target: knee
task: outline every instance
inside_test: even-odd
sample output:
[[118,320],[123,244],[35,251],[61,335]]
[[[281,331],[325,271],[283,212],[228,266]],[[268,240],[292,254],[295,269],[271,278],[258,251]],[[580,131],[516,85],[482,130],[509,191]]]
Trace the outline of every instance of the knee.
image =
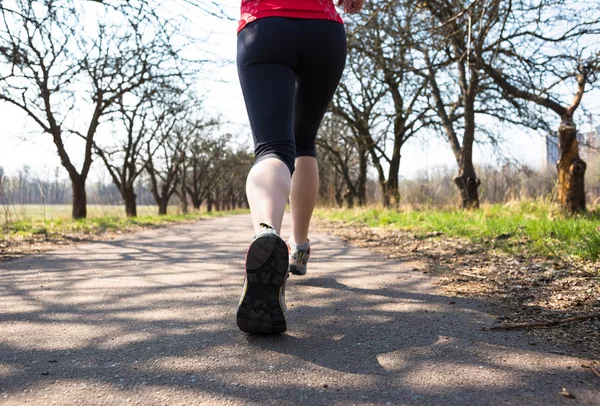
[[296,149],[294,143],[286,142],[274,142],[258,146],[255,150],[255,164],[267,158],[274,158],[278,159],[284,163],[290,171],[290,175],[294,174],[295,167]]
[[316,147],[314,141],[313,143],[305,144],[297,144],[296,147],[296,157],[304,156],[315,157],[316,159]]

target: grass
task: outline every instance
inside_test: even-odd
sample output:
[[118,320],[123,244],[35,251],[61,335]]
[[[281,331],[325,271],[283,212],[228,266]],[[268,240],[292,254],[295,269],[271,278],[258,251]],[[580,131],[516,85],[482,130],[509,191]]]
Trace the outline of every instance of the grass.
[[[4,224],[10,223],[21,220],[37,220],[70,219],[72,209],[71,205],[9,205],[0,208],[2,215],[2,219]],[[124,217],[124,207],[117,205],[87,205],[88,214],[88,218],[109,217]],[[157,213],[157,207],[152,205],[141,205],[137,207],[139,216],[150,216]],[[170,211],[174,211],[179,214],[179,208],[170,208]]]
[[[485,244],[511,252],[520,252],[524,248],[531,252],[552,257],[566,257],[596,261],[600,260],[600,209],[583,215],[569,216],[562,213],[557,205],[531,201],[515,201],[502,205],[489,205],[474,211],[452,210],[410,210],[396,211],[379,208],[337,209],[317,209],[314,214],[318,217],[374,227],[389,227],[414,233],[417,237],[432,233],[441,233],[445,236],[466,238],[475,243]],[[55,238],[67,235],[97,235],[107,231],[124,231],[135,228],[159,226],[230,214],[244,213],[248,210],[221,212],[195,212],[185,215],[177,212],[164,216],[156,216],[156,206],[138,206],[139,217],[126,218],[122,206],[88,206],[88,219],[72,220],[70,216],[71,207],[67,205],[51,206],[25,205],[5,207],[2,226],[0,230],[0,240],[18,239],[39,236]]]
[[158,216],[156,206],[138,206],[139,217],[127,218],[124,214],[124,208],[120,206],[88,205],[88,215],[87,219],[74,220],[70,218],[71,209],[69,205],[44,206],[36,205],[20,205],[5,207],[2,226],[0,230],[0,240],[20,239],[41,236],[52,238],[58,238],[69,235],[98,235],[108,231],[126,231],[134,228],[159,226],[197,220],[210,217],[217,217],[229,214],[238,214],[247,212],[247,210],[236,210],[224,212],[193,212],[186,215],[177,212],[163,216]]
[[481,243],[512,252],[522,251],[524,247],[531,252],[552,257],[571,257],[587,260],[600,260],[600,210],[592,211],[586,214],[571,216],[563,214],[557,205],[531,201],[516,201],[501,205],[488,205],[474,211],[454,210],[419,210],[397,211],[374,208],[344,209],[317,209],[315,215],[318,217],[374,227],[390,227],[414,233],[418,237],[429,233],[438,232],[448,237],[460,237],[469,239],[474,243]]

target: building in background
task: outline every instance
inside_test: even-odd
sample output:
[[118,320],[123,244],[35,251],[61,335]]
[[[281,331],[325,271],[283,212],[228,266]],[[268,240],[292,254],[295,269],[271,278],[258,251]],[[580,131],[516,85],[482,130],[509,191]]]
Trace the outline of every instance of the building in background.
[[[589,161],[600,154],[600,126],[599,126],[590,131],[578,133],[579,150],[580,156],[584,161]],[[558,133],[555,132],[546,136],[545,143],[545,161],[543,166],[547,170],[552,169],[556,169],[556,165],[560,157],[560,151],[558,137]]]
[[580,145],[580,154],[581,158],[585,161],[590,161],[600,153],[600,125],[594,129],[588,132],[582,133],[579,134],[578,138]]

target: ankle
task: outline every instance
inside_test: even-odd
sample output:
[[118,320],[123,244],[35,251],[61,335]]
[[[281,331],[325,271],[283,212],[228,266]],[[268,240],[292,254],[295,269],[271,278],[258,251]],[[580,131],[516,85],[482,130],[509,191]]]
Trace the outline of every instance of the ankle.
[[267,223],[260,223],[258,229],[258,231],[256,232],[254,237],[255,239],[260,236],[268,234],[274,234],[278,236],[279,236],[279,234],[277,230],[271,225]]
[[309,240],[307,239],[304,240],[304,243],[300,244],[297,244],[291,236],[288,241],[289,246],[293,249],[298,250],[307,250],[309,247]]

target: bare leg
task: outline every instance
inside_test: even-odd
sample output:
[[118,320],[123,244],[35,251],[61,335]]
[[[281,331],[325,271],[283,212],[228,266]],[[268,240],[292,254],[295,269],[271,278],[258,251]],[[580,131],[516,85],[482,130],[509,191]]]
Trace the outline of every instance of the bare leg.
[[283,162],[276,158],[266,158],[253,166],[249,173],[246,184],[246,191],[252,216],[253,225],[255,233],[259,233],[260,229],[260,223],[265,223],[273,226],[278,234],[280,232],[283,216],[290,191],[291,183],[291,178],[289,169]]
[[292,180],[292,184],[290,196],[290,205],[292,221],[292,231],[290,241],[297,245],[301,245],[307,242],[310,221],[316,203],[319,187],[319,182],[318,167],[316,158],[307,156],[301,156],[296,159],[295,164],[295,171]]

